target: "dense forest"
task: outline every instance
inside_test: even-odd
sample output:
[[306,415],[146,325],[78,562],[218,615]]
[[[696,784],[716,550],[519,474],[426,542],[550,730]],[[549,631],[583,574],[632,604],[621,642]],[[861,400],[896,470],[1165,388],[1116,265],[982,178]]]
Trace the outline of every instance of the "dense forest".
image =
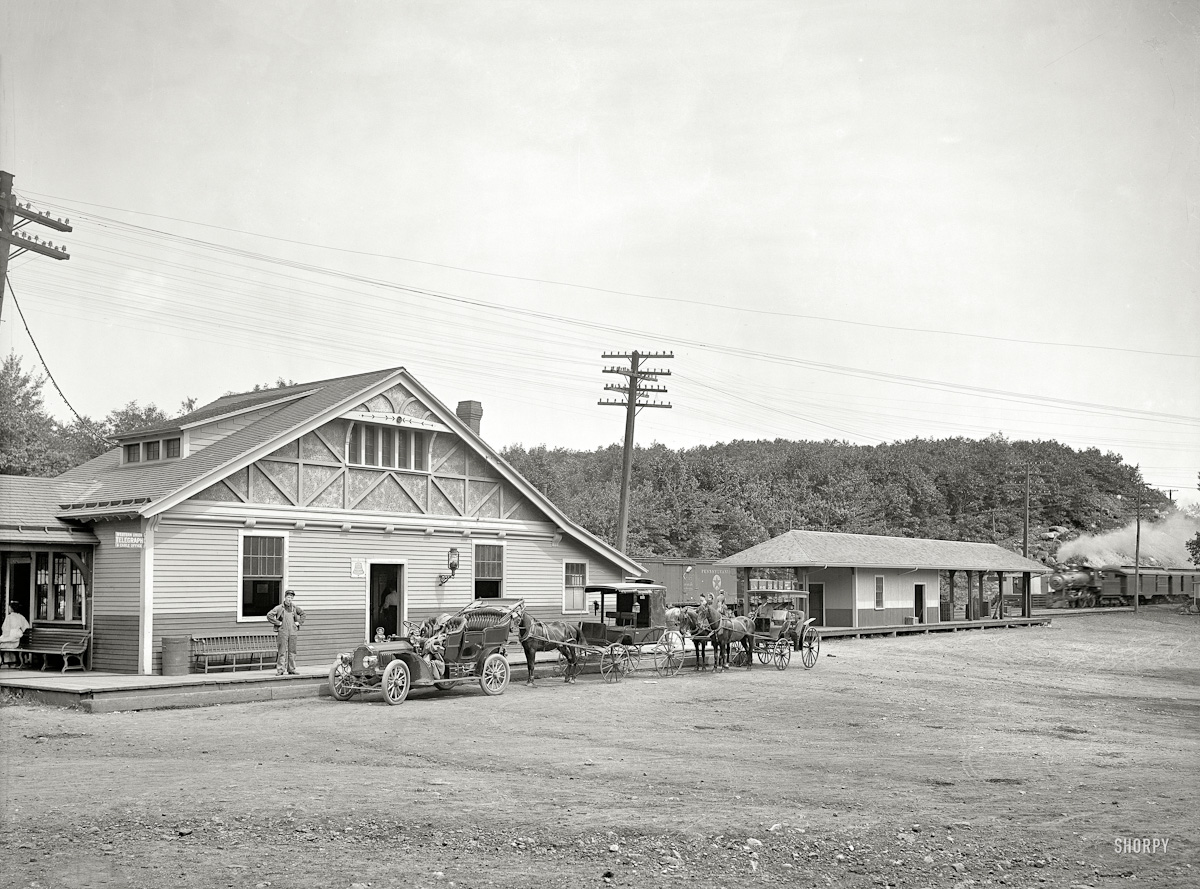
[[[1121,527],[1133,520],[1140,474],[1118,455],[1091,449],[1079,451],[1053,441],[1010,441],[999,435],[983,439],[914,440],[871,447],[835,441],[739,441],[677,451],[658,444],[635,450],[628,549],[632,557],[720,558],[793,528],[992,542],[1021,551],[1026,477],[1029,482],[1030,556],[1051,562],[1058,544],[1081,533],[1098,533]],[[43,404],[44,378],[26,370],[13,354],[0,367],[0,474],[54,476],[113,447],[107,437],[162,422],[171,416],[154,405],[126,404],[101,420],[79,417],[67,425],[56,421]],[[577,522],[604,540],[615,541],[623,449],[615,445],[591,451],[512,446],[502,456]],[[1142,487],[1143,515],[1149,519],[1169,513],[1173,505],[1162,493]],[[195,408],[190,398],[179,406],[176,416]],[[1195,554],[1200,559],[1200,535],[1196,535]],[[288,384],[282,379],[257,389]]]
[[[660,445],[635,450],[627,550],[636,558],[664,557],[715,558],[726,556],[791,529],[803,529],[994,542],[1018,552],[1022,549],[1026,478],[1029,474],[1030,557],[1050,562],[1059,543],[1080,533],[1097,533],[1124,526],[1134,519],[1140,474],[1118,455],[1091,449],[1079,451],[1053,441],[1010,441],[996,434],[984,440],[957,438],[862,446],[835,441],[739,441],[676,451]],[[614,540],[619,501],[622,448],[616,445],[590,452],[517,446],[503,450],[504,457],[580,524],[607,541]],[[1173,509],[1168,497],[1143,487],[1143,516],[1149,519]]]

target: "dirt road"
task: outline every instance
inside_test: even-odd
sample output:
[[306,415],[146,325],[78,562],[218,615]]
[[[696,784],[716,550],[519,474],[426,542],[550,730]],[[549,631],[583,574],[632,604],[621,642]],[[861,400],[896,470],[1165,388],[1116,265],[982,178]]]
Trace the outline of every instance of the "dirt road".
[[657,680],[651,672],[611,686],[590,675],[567,687],[547,677],[532,691],[516,681],[503,696],[488,699],[476,689],[417,693],[396,709],[375,700],[318,700],[98,715],[9,702],[2,710],[3,847],[0,886],[283,887],[802,886],[1192,887],[1200,884],[1197,848],[1200,745],[1200,621],[1160,608],[1143,612],[1066,618],[1047,628],[828,642],[815,669],[733,671]]

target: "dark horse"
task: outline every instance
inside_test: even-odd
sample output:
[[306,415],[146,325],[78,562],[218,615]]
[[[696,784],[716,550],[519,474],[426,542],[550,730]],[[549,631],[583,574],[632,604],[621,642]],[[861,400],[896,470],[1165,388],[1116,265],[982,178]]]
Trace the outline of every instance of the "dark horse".
[[748,617],[735,617],[728,614],[718,612],[716,608],[710,607],[704,616],[711,629],[711,637],[714,648],[716,665],[715,669],[729,670],[731,645],[742,644],[744,651],[747,669],[751,669],[753,662],[754,630],[753,620]]
[[528,670],[527,686],[535,686],[535,656],[538,651],[558,650],[568,662],[563,682],[574,683],[579,669],[577,658],[578,647],[585,644],[580,626],[566,621],[542,621],[535,618],[527,611],[522,611],[517,627],[519,640],[525,654]]
[[[700,609],[692,606],[685,606],[678,609],[671,609],[668,613],[668,618],[673,616],[670,611],[678,611],[676,621],[681,634],[691,639],[695,653],[695,671],[707,670],[706,661],[707,645],[711,638],[711,629]],[[714,642],[714,659],[716,654]]]

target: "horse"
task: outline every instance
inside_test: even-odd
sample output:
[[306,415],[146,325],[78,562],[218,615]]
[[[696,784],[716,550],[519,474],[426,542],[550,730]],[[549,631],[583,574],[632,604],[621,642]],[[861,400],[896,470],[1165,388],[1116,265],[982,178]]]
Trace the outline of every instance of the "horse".
[[754,638],[754,628],[753,619],[748,617],[735,617],[725,613],[721,613],[711,607],[705,617],[710,627],[716,660],[715,669],[729,670],[730,651],[731,645],[735,643],[741,644],[745,652],[747,668],[752,670]]
[[568,661],[563,682],[573,684],[580,667],[577,662],[577,647],[585,645],[580,625],[564,621],[542,621],[535,618],[527,611],[522,610],[517,625],[518,637],[525,654],[528,671],[527,686],[535,687],[535,652],[557,650]]
[[[686,606],[673,610],[679,612],[677,619],[677,625],[682,635],[691,639],[696,656],[694,669],[698,671],[707,670],[706,659],[707,645],[711,637],[711,629],[700,609],[692,606]],[[716,653],[714,644],[714,659]]]

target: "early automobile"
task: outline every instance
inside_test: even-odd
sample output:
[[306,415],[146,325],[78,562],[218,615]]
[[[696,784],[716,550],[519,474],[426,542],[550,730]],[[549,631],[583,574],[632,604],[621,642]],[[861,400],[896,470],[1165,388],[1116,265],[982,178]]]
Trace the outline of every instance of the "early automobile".
[[485,694],[498,695],[503,693],[509,683],[510,667],[504,650],[513,620],[519,616],[524,604],[522,599],[482,599],[474,601],[455,614],[432,618],[419,625],[406,622],[403,634],[361,644],[352,652],[340,653],[329,672],[329,690],[336,700],[345,701],[357,693],[381,691],[389,704],[398,705],[404,701],[413,687],[434,687],[445,690],[464,683],[477,681]]

